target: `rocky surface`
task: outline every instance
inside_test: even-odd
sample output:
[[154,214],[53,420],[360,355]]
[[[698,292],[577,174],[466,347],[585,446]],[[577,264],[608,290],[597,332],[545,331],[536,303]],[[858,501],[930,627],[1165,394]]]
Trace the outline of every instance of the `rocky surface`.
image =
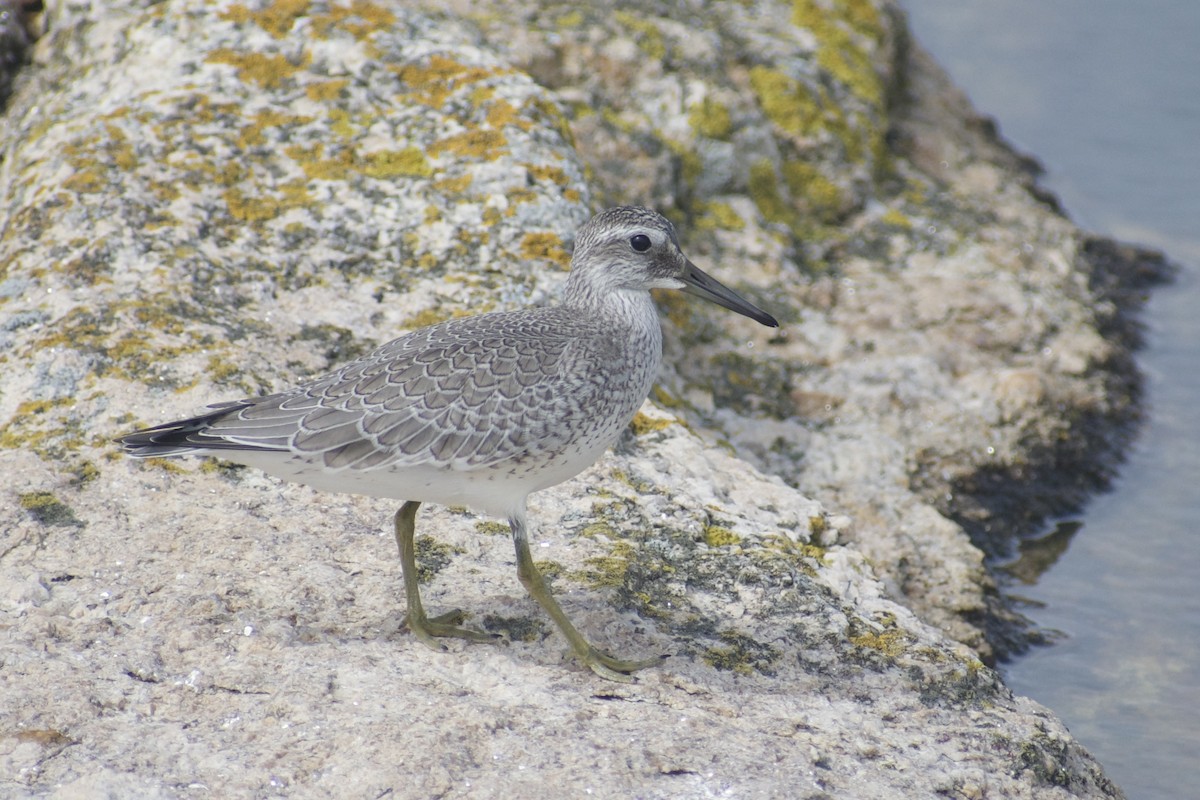
[[[901,15],[886,1],[576,5],[528,2],[402,8],[380,3],[62,3],[48,4],[46,30],[9,104],[0,192],[0,464],[0,604],[0,788],[40,796],[541,796],[1120,797],[1120,792],[1050,713],[1008,691],[988,667],[1003,616],[979,544],[1014,518],[991,501],[1070,452],[1083,466],[1135,400],[1126,337],[1113,335],[1124,258],[1108,259],[1034,190],[1028,167],[1003,147],[906,36]],[[538,557],[580,629],[621,656],[673,655],[630,685],[608,685],[576,667],[516,580],[504,527],[454,509],[426,508],[417,520],[430,609],[460,605],[507,643],[430,652],[406,636],[388,502],[321,494],[216,462],[138,464],[118,457],[111,436],[222,400],[283,387],[413,327],[458,314],[551,301],[565,273],[573,230],[598,205],[641,201],[675,218],[691,258],[783,319],[777,334],[685,297],[663,296],[669,369],[615,452],[579,478],[531,499]],[[1030,507],[1052,509],[1051,497],[1085,468],[1028,495]]]

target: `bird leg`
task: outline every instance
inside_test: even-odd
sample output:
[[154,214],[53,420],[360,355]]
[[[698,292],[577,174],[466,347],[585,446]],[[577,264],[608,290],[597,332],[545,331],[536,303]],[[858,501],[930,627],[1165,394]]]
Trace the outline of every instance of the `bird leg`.
[[662,663],[666,656],[637,661],[616,659],[593,647],[574,626],[553,596],[533,562],[529,549],[524,519],[520,515],[509,519],[516,551],[518,578],[529,593],[552,619],[569,642],[575,657],[599,676],[614,681],[627,683],[632,681],[629,673]]
[[404,504],[395,516],[395,536],[399,549],[407,603],[406,624],[418,640],[436,650],[445,650],[444,646],[436,641],[436,637],[451,637],[477,641],[495,641],[496,635],[461,627],[466,615],[460,610],[454,610],[431,618],[426,616],[419,592],[414,538],[415,528],[415,518],[420,502],[410,501]]

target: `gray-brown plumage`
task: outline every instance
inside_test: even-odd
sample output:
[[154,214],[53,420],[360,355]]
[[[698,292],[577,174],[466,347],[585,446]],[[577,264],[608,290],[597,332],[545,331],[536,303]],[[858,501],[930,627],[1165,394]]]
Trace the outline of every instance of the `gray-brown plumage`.
[[776,320],[696,268],[681,253],[672,225],[657,213],[633,206],[603,211],[581,228],[561,305],[452,320],[412,332],[331,373],[281,393],[216,405],[206,414],[125,435],[118,440],[130,455],[141,458],[201,454],[215,455],[319,488],[406,500],[395,521],[409,603],[408,626],[427,644],[439,635],[479,639],[484,635],[457,626],[458,612],[431,620],[424,616],[416,586],[412,539],[416,508],[421,501],[463,505],[509,519],[517,549],[519,577],[570,641],[576,656],[600,675],[614,679],[658,661],[622,662],[593,649],[573,627],[542,582],[529,556],[524,521],[527,494],[567,480],[591,465],[627,425],[648,394],[661,361],[661,329],[649,288],[682,288],[773,327]]

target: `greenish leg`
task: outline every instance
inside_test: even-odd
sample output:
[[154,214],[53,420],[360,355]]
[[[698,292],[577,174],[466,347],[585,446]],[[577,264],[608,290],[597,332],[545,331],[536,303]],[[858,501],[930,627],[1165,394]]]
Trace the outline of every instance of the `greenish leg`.
[[410,501],[404,504],[395,516],[395,536],[399,549],[407,602],[406,623],[416,638],[433,649],[444,650],[444,646],[435,640],[439,637],[451,637],[477,641],[494,641],[499,637],[460,626],[466,617],[461,610],[455,610],[430,618],[425,613],[419,592],[414,538],[415,530],[415,518],[420,502]]
[[664,656],[638,661],[616,659],[593,647],[576,629],[549,590],[533,562],[529,549],[524,518],[514,517],[509,520],[513,535],[516,552],[518,577],[529,593],[552,619],[570,644],[575,657],[599,676],[618,682],[632,682],[629,673],[660,664],[668,656]]

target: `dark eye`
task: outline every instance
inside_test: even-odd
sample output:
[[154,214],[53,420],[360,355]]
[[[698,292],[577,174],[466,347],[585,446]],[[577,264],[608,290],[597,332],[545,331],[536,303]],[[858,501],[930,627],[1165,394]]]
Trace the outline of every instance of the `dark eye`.
[[630,244],[633,249],[638,252],[645,252],[650,248],[652,243],[650,238],[646,235],[642,234],[637,234],[630,238]]

